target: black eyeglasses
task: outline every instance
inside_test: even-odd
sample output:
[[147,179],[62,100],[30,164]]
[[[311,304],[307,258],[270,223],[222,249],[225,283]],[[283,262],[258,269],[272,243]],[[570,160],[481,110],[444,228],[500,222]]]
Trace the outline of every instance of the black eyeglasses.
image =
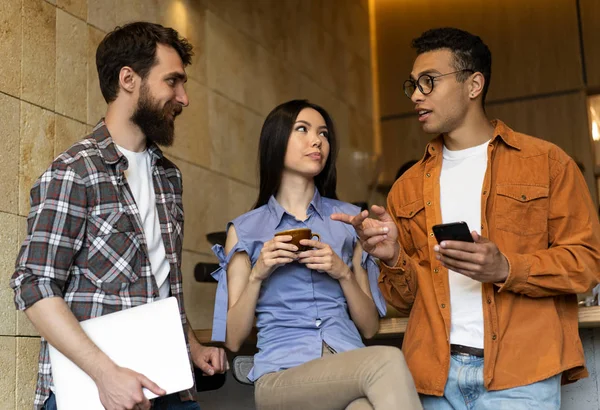
[[417,88],[424,95],[428,95],[433,91],[434,87],[434,80],[449,75],[467,71],[475,73],[475,71],[471,69],[463,69],[452,72],[435,76],[430,75],[426,74],[421,75],[417,80],[409,79],[404,82],[403,86],[404,92],[408,98],[412,98],[412,96]]

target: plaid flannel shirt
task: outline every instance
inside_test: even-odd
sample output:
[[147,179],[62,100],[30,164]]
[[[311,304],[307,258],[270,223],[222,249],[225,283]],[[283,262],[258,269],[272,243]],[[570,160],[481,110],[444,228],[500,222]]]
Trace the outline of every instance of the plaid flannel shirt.
[[[127,159],[117,149],[102,120],[87,138],[77,143],[58,157],[36,182],[31,191],[31,207],[27,222],[27,236],[21,248],[10,284],[15,293],[14,301],[18,310],[25,310],[41,299],[55,296],[64,298],[75,316],[80,321],[151,302],[160,295],[152,272],[138,208],[123,174],[128,166]],[[162,238],[171,268],[169,278],[171,295],[177,298],[187,340],[187,323],[184,309],[181,266],[183,234],[182,179],[179,169],[165,157],[156,145],[150,144],[148,149],[152,159],[152,172]],[[49,395],[52,382],[51,368],[47,343],[42,337],[39,359],[39,369],[34,408],[39,410]],[[193,400],[192,390],[180,393],[182,400]]]

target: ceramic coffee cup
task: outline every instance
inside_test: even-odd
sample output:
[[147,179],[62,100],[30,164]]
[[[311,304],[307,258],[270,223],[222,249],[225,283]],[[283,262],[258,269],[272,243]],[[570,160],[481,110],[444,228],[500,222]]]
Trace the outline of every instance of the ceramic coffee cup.
[[311,231],[309,228],[297,228],[299,229],[294,229],[278,232],[274,235],[277,236],[288,235],[292,236],[292,240],[287,243],[293,244],[298,247],[299,251],[305,251],[310,249],[310,247],[304,246],[299,243],[303,239],[311,239],[315,236],[319,242],[320,240],[320,235]]

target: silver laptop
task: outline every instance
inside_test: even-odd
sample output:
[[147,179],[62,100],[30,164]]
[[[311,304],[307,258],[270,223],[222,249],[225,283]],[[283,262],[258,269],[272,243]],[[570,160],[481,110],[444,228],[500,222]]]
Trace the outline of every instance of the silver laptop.
[[[81,326],[90,339],[119,366],[129,368],[146,376],[169,394],[192,388],[193,380],[178,304],[174,296],[165,299],[81,322]],[[52,346],[49,347],[54,386],[58,410],[103,410],[96,385],[88,375]],[[144,388],[145,395],[150,399],[157,396]]]

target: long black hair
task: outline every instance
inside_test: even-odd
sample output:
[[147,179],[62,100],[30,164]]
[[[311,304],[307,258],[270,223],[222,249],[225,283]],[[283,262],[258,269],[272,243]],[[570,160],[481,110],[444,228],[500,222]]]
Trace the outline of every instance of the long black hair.
[[337,199],[336,190],[337,179],[336,175],[337,141],[333,121],[325,109],[306,100],[292,100],[278,106],[271,111],[264,122],[261,132],[259,144],[259,174],[260,180],[258,197],[253,209],[258,208],[266,204],[271,196],[277,194],[281,181],[281,177],[284,167],[284,160],[290,135],[299,113],[306,108],[312,108],[322,116],[328,129],[328,140],[330,147],[330,152],[324,168],[314,179],[315,185],[321,195],[328,198]]

